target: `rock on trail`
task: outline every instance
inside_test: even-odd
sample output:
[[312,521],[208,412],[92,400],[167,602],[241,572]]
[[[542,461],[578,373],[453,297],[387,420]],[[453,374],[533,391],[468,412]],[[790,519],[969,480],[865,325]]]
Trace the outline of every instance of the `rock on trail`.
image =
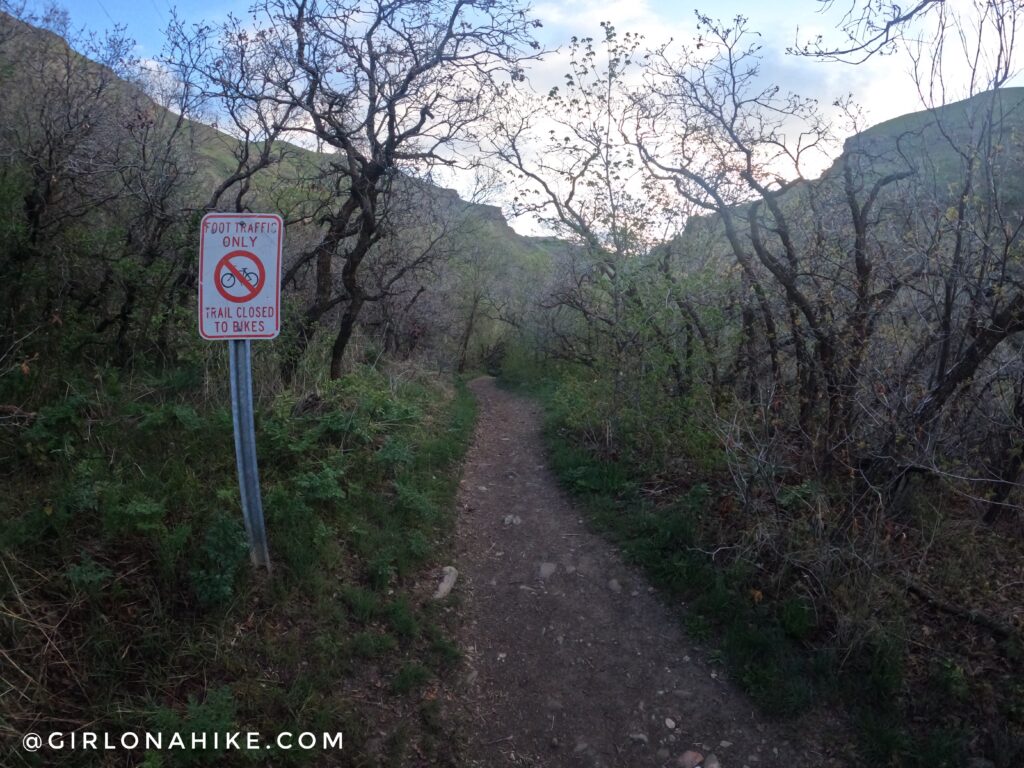
[[437,588],[433,596],[433,600],[441,600],[447,597],[451,592],[459,575],[457,569],[451,566],[445,566],[442,570],[442,579]]

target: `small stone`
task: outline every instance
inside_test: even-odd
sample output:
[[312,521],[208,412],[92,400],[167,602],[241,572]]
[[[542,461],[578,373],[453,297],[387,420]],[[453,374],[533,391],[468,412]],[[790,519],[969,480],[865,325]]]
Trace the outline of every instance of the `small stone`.
[[443,577],[433,596],[433,600],[441,600],[448,596],[452,590],[458,577],[458,570],[451,566],[445,566],[442,570]]
[[611,591],[617,593],[621,593],[622,587],[618,580],[613,578],[608,581],[608,587]]
[[474,670],[467,674],[466,679],[466,684],[472,685],[477,679],[479,674],[477,670]]
[[557,569],[557,565],[555,563],[547,562],[540,563],[539,572],[540,579],[546,579],[553,575]]
[[720,741],[720,747],[723,748],[728,748],[732,746],[732,742],[730,741],[729,741],[724,740]]
[[666,727],[670,730],[675,729],[676,725],[675,721],[671,718],[666,718],[665,723]]
[[657,750],[656,757],[659,762],[663,762],[667,760],[670,756],[670,751],[664,747]]
[[679,768],[695,768],[704,760],[704,756],[699,752],[692,750],[687,750],[677,759],[676,763]]
[[646,734],[637,732],[629,735],[629,738],[633,741],[639,743],[646,744],[650,741]]
[[553,737],[550,741],[550,745],[552,749],[558,749],[560,746],[560,742],[557,737]]
[[721,765],[717,757],[712,753],[706,757],[704,761],[701,765],[701,768],[721,768]]

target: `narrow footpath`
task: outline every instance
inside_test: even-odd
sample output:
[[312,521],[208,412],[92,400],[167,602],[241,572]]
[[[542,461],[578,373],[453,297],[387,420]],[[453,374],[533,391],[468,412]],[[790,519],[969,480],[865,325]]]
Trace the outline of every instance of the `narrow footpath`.
[[467,458],[459,496],[458,590],[466,618],[460,641],[467,660],[465,690],[469,764],[477,766],[690,766],[701,756],[707,768],[821,767],[835,765],[810,739],[793,740],[794,723],[783,728],[762,718],[740,691],[724,679],[725,672],[685,635],[679,619],[682,609],[666,606],[635,570],[625,564],[614,548],[590,531],[546,464],[539,407],[531,401],[498,388],[492,378],[479,378],[470,385],[480,404],[476,436]]

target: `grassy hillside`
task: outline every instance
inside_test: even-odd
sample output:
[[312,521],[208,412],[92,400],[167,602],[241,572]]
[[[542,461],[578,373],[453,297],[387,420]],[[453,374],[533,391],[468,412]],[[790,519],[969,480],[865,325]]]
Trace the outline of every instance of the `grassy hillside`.
[[992,151],[992,163],[984,162],[975,154],[976,175],[974,194],[985,195],[989,186],[999,189],[999,207],[1005,211],[1017,211],[1024,205],[1024,181],[1020,180],[1019,169],[1024,163],[1024,88],[1007,88],[992,92],[981,93],[969,99],[906,115],[878,124],[845,141],[843,155],[826,175],[837,174],[846,158],[857,157],[859,167],[868,166],[875,175],[907,169],[914,170],[916,185],[930,189],[935,196],[949,198],[965,178],[965,170],[970,159],[969,147],[979,147],[984,152]]

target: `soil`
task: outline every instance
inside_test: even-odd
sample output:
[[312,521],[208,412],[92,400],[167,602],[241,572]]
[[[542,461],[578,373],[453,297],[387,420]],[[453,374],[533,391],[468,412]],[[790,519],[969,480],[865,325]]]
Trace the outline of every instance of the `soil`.
[[765,720],[711,659],[709,650],[696,645],[681,628],[682,607],[666,605],[639,573],[625,564],[615,548],[587,529],[581,513],[561,490],[545,459],[538,405],[499,388],[486,376],[470,383],[480,408],[476,435],[466,461],[459,497],[457,597],[465,614],[460,640],[467,661],[462,696],[467,708],[469,766],[676,766],[687,749],[715,755],[723,768],[819,767],[845,764],[829,754],[821,739],[830,740],[831,718],[819,713],[806,722],[779,724]]

